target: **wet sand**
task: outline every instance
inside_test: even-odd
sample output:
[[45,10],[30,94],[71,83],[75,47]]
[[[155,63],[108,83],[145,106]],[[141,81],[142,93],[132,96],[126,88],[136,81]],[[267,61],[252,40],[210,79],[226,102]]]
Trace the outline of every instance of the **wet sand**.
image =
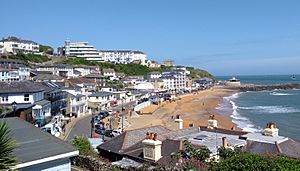
[[171,129],[176,129],[174,121],[175,115],[180,115],[183,120],[184,128],[191,126],[189,125],[198,126],[207,126],[207,121],[210,115],[214,114],[218,122],[218,127],[227,129],[231,129],[234,125],[236,128],[236,124],[232,123],[231,119],[221,114],[215,112],[215,108],[223,101],[223,97],[232,95],[237,92],[232,90],[224,89],[216,89],[212,88],[212,89],[202,91],[196,94],[192,94],[183,96],[179,99],[174,102],[165,102],[159,105],[152,105],[142,110],[143,115],[133,115],[132,117],[128,117],[128,121],[131,126],[125,129],[129,130],[154,125],[162,125],[167,127]]

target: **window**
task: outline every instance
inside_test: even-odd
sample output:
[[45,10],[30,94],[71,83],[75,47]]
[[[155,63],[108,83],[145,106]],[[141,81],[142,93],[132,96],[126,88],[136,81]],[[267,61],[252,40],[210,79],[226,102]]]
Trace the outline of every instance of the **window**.
[[3,97],[2,95],[2,101],[4,102],[8,102],[8,95],[4,95]]
[[24,101],[29,101],[29,94],[24,94]]

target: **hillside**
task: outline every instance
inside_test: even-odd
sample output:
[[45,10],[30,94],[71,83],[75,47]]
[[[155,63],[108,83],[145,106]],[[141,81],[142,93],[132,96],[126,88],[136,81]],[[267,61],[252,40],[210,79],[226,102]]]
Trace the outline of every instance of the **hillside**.
[[[129,76],[140,75],[146,76],[148,72],[156,71],[163,72],[168,70],[172,67],[168,67],[163,65],[159,68],[149,68],[145,66],[138,64],[133,63],[125,64],[116,64],[104,62],[103,63],[97,62],[88,61],[82,58],[70,58],[66,60],[63,63],[71,65],[83,65],[94,66],[98,66],[103,69],[110,68],[114,69],[117,72],[122,72]],[[215,80],[214,76],[208,72],[204,70],[195,68],[193,67],[187,67],[187,68],[191,73],[189,76],[193,79],[197,79],[205,77],[211,78]],[[185,67],[183,66],[176,66],[179,67]]]
[[30,54],[19,53],[15,55],[14,54],[10,54],[1,56],[1,58],[14,59],[16,59],[25,61],[25,63],[41,63],[51,60],[46,56],[34,54],[28,53]]

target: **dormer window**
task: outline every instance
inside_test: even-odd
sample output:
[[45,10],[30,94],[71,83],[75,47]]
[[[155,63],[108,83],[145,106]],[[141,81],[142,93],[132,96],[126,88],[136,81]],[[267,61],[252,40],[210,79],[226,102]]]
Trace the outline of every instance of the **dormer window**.
[[29,94],[24,94],[24,101],[29,101]]

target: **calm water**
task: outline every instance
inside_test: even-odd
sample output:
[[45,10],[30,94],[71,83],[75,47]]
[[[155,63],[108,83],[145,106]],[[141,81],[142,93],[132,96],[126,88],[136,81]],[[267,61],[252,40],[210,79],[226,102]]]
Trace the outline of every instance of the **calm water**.
[[[233,122],[246,131],[261,131],[265,126],[267,122],[276,122],[279,129],[279,135],[287,136],[300,141],[300,90],[276,90],[272,91],[250,92],[244,92],[235,94],[229,97],[224,97],[224,103],[217,108],[222,112],[226,112],[230,111]],[[291,83],[300,83],[300,75],[296,75],[296,80],[292,80],[288,75],[284,76],[282,75],[280,76],[237,76],[241,81],[242,83],[263,84]],[[231,77],[217,77],[220,79],[227,79]]]

